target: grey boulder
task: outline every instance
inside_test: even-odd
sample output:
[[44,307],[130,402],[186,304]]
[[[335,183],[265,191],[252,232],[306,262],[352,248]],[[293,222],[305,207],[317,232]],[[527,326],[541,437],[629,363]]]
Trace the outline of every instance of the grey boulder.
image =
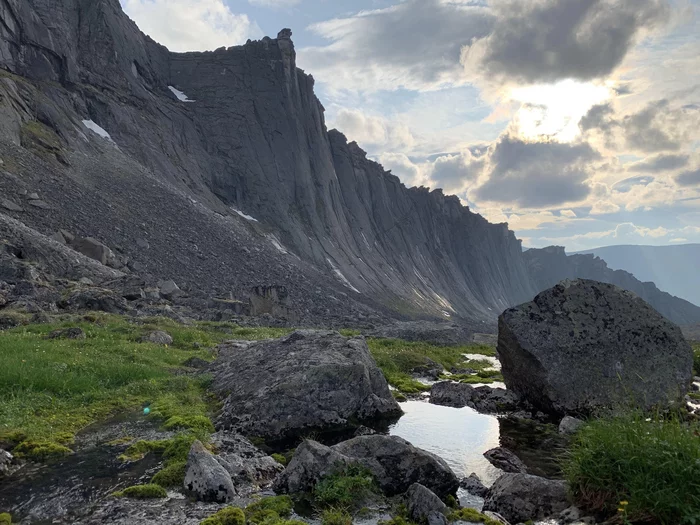
[[272,441],[297,437],[309,432],[351,428],[383,418],[397,417],[403,412],[391,394],[386,380],[374,361],[363,338],[346,338],[336,332],[320,331],[297,331],[284,338],[251,343],[243,342],[225,344],[219,347],[219,357],[211,369],[213,376],[213,389],[225,400],[218,422],[219,428],[231,428],[245,435],[258,436]]
[[185,492],[199,501],[221,503],[230,502],[236,494],[233,482],[230,474],[209,451],[205,449],[200,441],[194,441],[188,456],[184,486]]
[[159,345],[172,345],[173,339],[171,335],[164,331],[156,330],[157,331],[152,331],[145,335],[142,339],[143,342],[148,342]]
[[172,300],[184,294],[175,282],[171,280],[166,280],[168,281],[163,281],[158,284],[160,295],[166,299]]
[[502,447],[498,447],[488,451],[483,454],[486,459],[493,465],[503,471],[509,473],[527,473],[527,468],[523,462],[511,451]]
[[572,435],[578,432],[585,424],[585,422],[579,419],[575,418],[571,416],[565,416],[561,421],[559,425],[559,433],[567,435]]
[[476,473],[472,473],[469,477],[463,478],[460,482],[460,488],[466,490],[469,494],[483,498],[488,494],[489,488],[485,486],[479,477]]
[[430,453],[415,447],[403,439],[394,436],[375,435],[358,437],[331,447],[325,446],[313,441],[306,441],[298,447],[294,456],[288,466],[275,482],[275,491],[286,493],[296,493],[309,491],[320,479],[341,469],[346,465],[359,463],[371,471],[384,493],[391,495],[404,493],[415,483],[420,483],[441,497],[455,493],[458,487],[458,480],[444,460]]
[[484,504],[483,510],[495,512],[501,515],[511,523],[518,523],[530,520],[534,521],[556,516],[570,506],[567,497],[567,488],[564,481],[551,480],[531,475],[519,473],[507,473],[499,477],[491,488]]
[[418,523],[423,523],[427,522],[429,517],[432,513],[447,514],[448,508],[442,500],[434,493],[429,489],[418,483],[411,485],[406,493],[406,502],[408,513],[412,520]]
[[505,311],[499,318],[498,355],[507,387],[539,409],[551,414],[587,414],[619,406],[640,408],[665,407],[679,403],[690,386],[692,375],[692,351],[678,327],[663,317],[644,301],[632,293],[608,284],[579,279],[562,283],[541,293],[531,302]]

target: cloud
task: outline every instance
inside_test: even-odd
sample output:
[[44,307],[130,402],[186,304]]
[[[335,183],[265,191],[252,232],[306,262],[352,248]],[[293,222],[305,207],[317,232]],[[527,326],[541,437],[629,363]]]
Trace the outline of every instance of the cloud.
[[176,52],[212,50],[223,46],[228,47],[244,43],[248,38],[262,38],[262,30],[244,14],[234,14],[222,0],[122,0],[124,10],[138,25],[141,30],[155,40]]
[[411,161],[405,154],[397,153],[385,153],[379,156],[378,160],[386,170],[391,171],[394,175],[398,176],[401,181],[408,186],[420,186],[426,184],[426,178],[424,174],[424,167]]
[[690,159],[689,155],[673,154],[669,155],[660,155],[635,163],[629,167],[629,171],[646,172],[650,172],[654,173],[662,171],[669,171],[681,168],[687,165]]
[[561,210],[560,212],[561,216],[567,217],[570,218],[576,218],[577,216],[577,214],[572,210]]
[[695,170],[682,173],[678,175],[675,179],[678,184],[682,186],[700,186],[700,168]]
[[364,90],[397,89],[430,90],[446,85],[462,85],[469,81],[460,63],[460,49],[474,38],[486,36],[494,22],[488,8],[453,0],[407,0],[387,8],[361,12],[351,16],[333,19],[311,25],[310,30],[332,42],[328,46],[307,47],[299,50],[299,64],[324,82],[338,89]]
[[441,188],[448,192],[452,192],[456,193],[462,191],[468,183],[473,182],[478,178],[484,167],[484,159],[475,157],[470,150],[464,152],[456,155],[446,155],[437,158],[433,164],[433,170],[431,175],[431,179],[435,187]]
[[642,34],[663,26],[669,19],[671,10],[667,0],[527,0],[496,0],[491,2],[496,19],[492,32],[487,37],[477,38],[462,51],[462,61],[469,72],[482,76],[529,83],[548,83],[567,78],[590,80],[607,76],[620,64]]
[[334,120],[334,125],[340,130],[351,140],[357,141],[361,146],[370,148],[380,146],[390,149],[406,148],[410,149],[414,144],[414,138],[409,128],[405,124],[392,122],[382,117],[367,115],[357,110],[342,108],[337,114]]
[[583,201],[591,192],[591,188],[587,183],[591,162],[598,160],[601,156],[587,143],[528,142],[505,134],[496,144],[490,153],[486,181],[474,191],[474,200],[484,200],[492,202],[509,203],[525,208],[540,208],[560,205],[565,203]]
[[267,7],[275,9],[291,7],[299,4],[302,0],[248,0],[251,5],[263,7]]
[[[618,116],[611,103],[593,106],[581,120],[579,124],[580,129],[590,137],[600,135],[607,147],[619,150],[626,148],[643,153],[658,153],[666,151],[678,151],[695,139],[700,122],[700,110],[687,105],[677,107],[666,98],[651,102],[638,111]],[[678,161],[680,156],[676,156],[675,160]]]
[[620,211],[620,206],[608,200],[596,200],[593,204],[591,209],[589,213],[591,215],[601,215],[612,214],[616,213]]

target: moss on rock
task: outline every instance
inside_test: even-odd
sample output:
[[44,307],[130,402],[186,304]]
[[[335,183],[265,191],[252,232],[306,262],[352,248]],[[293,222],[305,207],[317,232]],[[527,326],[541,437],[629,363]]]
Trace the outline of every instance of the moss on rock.
[[153,484],[147,484],[145,485],[138,485],[129,487],[121,491],[116,492],[112,495],[116,497],[124,497],[138,499],[155,499],[167,497],[167,493],[164,488],[159,485]]

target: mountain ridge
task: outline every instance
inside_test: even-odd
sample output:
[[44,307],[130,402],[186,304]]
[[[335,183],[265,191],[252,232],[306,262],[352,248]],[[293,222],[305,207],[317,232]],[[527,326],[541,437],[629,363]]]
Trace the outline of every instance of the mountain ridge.
[[[492,325],[499,311],[527,300],[554,283],[532,272],[534,253],[524,257],[520,242],[505,224],[494,225],[440,190],[407,188],[338,131],[326,129],[323,104],[314,96],[314,78],[297,68],[290,30],[282,30],[277,37],[208,52],[172,53],[143,34],[123,12],[117,0],[0,0],[5,25],[0,26],[0,66],[8,72],[0,80],[0,156],[6,161],[3,191],[18,202],[24,193],[41,187],[53,199],[53,217],[34,209],[6,212],[49,235],[60,226],[102,239],[139,264],[154,278],[174,277],[203,293],[241,295],[257,284],[286,284],[304,319],[366,319],[368,309],[403,318],[420,317],[459,319],[477,326]],[[667,298],[653,289],[647,299],[678,323],[700,321],[700,309]],[[111,138],[101,139],[84,126],[91,120]],[[598,280],[615,279],[615,275],[595,265]],[[138,248],[138,239],[149,237],[150,251]],[[569,260],[556,258],[547,263],[568,267]],[[183,93],[191,102],[180,101],[171,88]],[[82,207],[70,201],[80,193]]]

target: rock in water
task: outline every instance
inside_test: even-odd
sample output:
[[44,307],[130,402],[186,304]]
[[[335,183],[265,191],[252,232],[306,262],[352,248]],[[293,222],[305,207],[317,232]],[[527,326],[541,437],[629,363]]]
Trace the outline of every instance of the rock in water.
[[524,474],[507,473],[498,478],[490,490],[484,504],[483,510],[496,512],[512,523],[517,523],[548,518],[559,514],[570,505],[567,500],[567,489],[564,481],[550,480],[532,475]]
[[491,464],[507,473],[527,473],[527,467],[513,452],[503,447],[497,447],[484,453],[484,456]]
[[374,435],[359,437],[328,447],[313,441],[306,441],[298,447],[292,460],[275,482],[275,491],[286,493],[297,493],[310,491],[320,479],[341,469],[348,464],[359,463],[372,472],[382,490],[388,495],[396,495],[404,492],[415,483],[419,483],[439,496],[444,496],[455,493],[458,487],[458,481],[455,475],[444,460],[435,455],[413,446],[405,440],[395,436]]
[[278,440],[296,437],[312,431],[334,430],[347,428],[382,418],[400,416],[401,409],[391,394],[386,380],[374,361],[363,338],[346,338],[336,332],[322,331],[297,331],[284,338],[251,343],[237,343],[221,346],[219,358],[212,368],[214,378],[213,387],[225,400],[218,422],[218,427],[233,428],[245,435],[257,436],[270,440]]
[[184,487],[186,492],[200,501],[220,503],[230,502],[236,494],[231,476],[210,452],[205,449],[201,442],[195,441],[190,450],[188,457]]
[[692,351],[678,327],[667,320],[637,296],[612,285],[586,280],[568,280],[540,294],[531,302],[505,311],[499,318],[498,355],[507,387],[544,412],[559,414],[573,413],[585,415],[598,410],[618,406],[644,407],[667,406],[680,402],[684,393],[688,391],[692,376]]
[[478,497],[485,498],[488,493],[489,489],[483,483],[479,477],[476,473],[472,473],[469,477],[463,478],[460,482],[460,487],[467,491],[469,493],[473,495]]

